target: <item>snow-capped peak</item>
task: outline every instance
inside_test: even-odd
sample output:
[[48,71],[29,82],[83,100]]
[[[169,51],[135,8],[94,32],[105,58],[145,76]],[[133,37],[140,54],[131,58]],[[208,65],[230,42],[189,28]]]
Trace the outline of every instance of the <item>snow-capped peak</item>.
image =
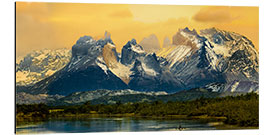
[[205,39],[203,37],[199,36],[197,32],[195,31],[197,30],[193,30],[191,31],[187,28],[183,29],[179,29],[177,33],[173,36],[173,39],[172,44],[175,45],[182,45],[189,46],[195,49],[196,48],[200,48],[202,46]]
[[141,46],[137,45],[133,45],[135,46],[131,46],[131,49],[135,52],[140,53],[144,53],[144,51]]
[[138,44],[137,43],[135,39],[133,39],[129,41],[128,42],[124,47],[127,48],[129,48],[133,51],[137,53],[145,53],[145,51],[144,51],[142,46]]
[[20,61],[16,61],[16,85],[24,86],[27,85],[31,85],[53,74],[57,71],[61,69],[68,63],[69,63],[71,56],[70,50],[66,49],[58,49],[54,50],[48,49],[44,49],[42,50],[37,50],[28,54],[21,59]]
[[140,57],[145,55],[146,54],[142,47],[138,44],[137,43],[135,39],[131,39],[133,40],[127,42],[125,46],[123,46],[121,56],[121,63],[125,65],[129,65],[133,63],[134,62],[136,61],[134,60]]

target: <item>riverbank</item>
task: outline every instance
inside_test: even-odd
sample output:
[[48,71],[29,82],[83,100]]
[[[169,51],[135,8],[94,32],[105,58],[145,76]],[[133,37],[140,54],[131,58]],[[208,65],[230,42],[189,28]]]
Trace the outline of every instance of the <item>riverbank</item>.
[[155,116],[147,116],[139,115],[134,113],[116,114],[97,114],[99,113],[91,114],[73,114],[69,113],[65,114],[61,113],[61,114],[44,115],[41,117],[31,117],[31,115],[24,115],[16,116],[16,117],[18,120],[23,119],[30,119],[28,118],[36,119],[53,118],[59,118],[64,117],[69,118],[67,117],[80,118],[84,118],[91,117],[89,118],[96,117],[125,117],[150,118],[154,118],[159,119],[157,118],[164,119],[162,118],[168,119],[172,118],[173,119],[203,119],[205,120],[210,119],[220,120],[224,120],[228,119],[225,117],[221,117],[204,115],[197,116],[179,115],[173,115]]
[[177,119],[175,118],[184,119],[192,119],[211,120],[209,119],[217,120],[229,125],[236,125],[240,127],[258,127],[259,123],[259,98],[257,94],[252,93],[248,94],[234,97],[212,98],[211,99],[203,98],[192,101],[182,102],[181,101],[169,102],[156,101],[152,102],[141,102],[121,104],[123,103],[119,102],[115,104],[104,104],[92,105],[90,101],[80,105],[53,106],[49,106],[44,104],[21,105],[17,105],[17,113],[16,117],[19,121],[25,119],[39,118],[60,117],[134,117],[157,118],[168,118]]

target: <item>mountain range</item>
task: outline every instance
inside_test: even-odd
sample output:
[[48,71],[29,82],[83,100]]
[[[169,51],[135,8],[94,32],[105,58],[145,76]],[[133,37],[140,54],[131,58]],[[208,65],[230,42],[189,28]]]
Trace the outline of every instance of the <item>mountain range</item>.
[[[170,94],[184,90],[198,88],[202,88],[214,92],[258,92],[259,61],[258,54],[252,42],[244,36],[236,33],[212,28],[201,30],[199,34],[196,30],[186,29],[179,29],[172,38],[172,43],[167,37],[165,42],[166,46],[155,52],[144,51],[145,44],[158,43],[154,35],[150,35],[138,44],[136,40],[132,39],[125,44],[119,54],[116,50],[116,46],[112,40],[110,33],[106,32],[103,38],[96,40],[90,36],[83,36],[73,45],[70,55],[67,50],[64,56],[57,60],[60,65],[54,64],[53,60],[50,60],[46,63],[53,66],[44,66],[42,59],[40,63],[33,62],[39,56],[29,58],[25,57],[20,63],[16,64],[16,75],[24,71],[42,73],[42,77],[32,78],[34,81],[30,83],[16,80],[16,86],[17,92],[23,92],[29,94],[42,94],[67,96],[79,92],[85,92],[99,90],[124,90],[128,89],[140,92],[158,92],[163,91]],[[53,70],[52,74],[46,75],[49,69]],[[35,70],[37,67],[45,67],[42,69]],[[33,66],[32,62],[39,66]],[[56,54],[51,58],[56,58]],[[24,63],[32,63],[30,64],[22,64]]]
[[58,49],[54,50],[48,49],[42,49],[44,50],[40,50],[34,51],[28,54],[24,57],[20,59],[20,58],[16,60],[16,85],[23,86],[32,85],[50,76],[54,73],[62,68],[68,63],[69,63],[71,56],[71,51],[67,49]]

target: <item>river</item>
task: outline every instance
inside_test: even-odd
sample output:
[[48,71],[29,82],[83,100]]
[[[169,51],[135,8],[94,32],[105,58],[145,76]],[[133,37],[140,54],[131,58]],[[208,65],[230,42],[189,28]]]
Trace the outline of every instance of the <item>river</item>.
[[173,118],[153,118],[131,117],[99,117],[77,118],[71,117],[69,118],[52,118],[44,120],[38,121],[24,122],[24,124],[20,124],[16,126],[16,133],[20,134],[23,133],[32,133],[36,134],[41,133],[73,133],[96,132],[124,132],[129,131],[133,132],[138,131],[179,131],[179,126],[180,124],[183,130],[216,130],[215,124],[211,124],[211,122],[204,120],[198,120],[200,119],[193,120]]

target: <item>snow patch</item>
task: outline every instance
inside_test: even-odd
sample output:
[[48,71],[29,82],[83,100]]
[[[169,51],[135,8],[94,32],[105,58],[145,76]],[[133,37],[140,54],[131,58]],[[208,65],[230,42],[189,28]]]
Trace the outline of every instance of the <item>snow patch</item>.
[[90,59],[87,59],[83,64],[83,65],[90,61]]
[[131,49],[135,52],[140,53],[144,53],[144,49],[143,51],[140,47],[141,46],[131,45]]
[[207,54],[207,58],[210,63],[211,67],[215,70],[217,70],[218,65],[219,61],[216,54],[215,54],[213,50],[212,50],[208,47],[206,47]]
[[108,71],[107,73],[108,69],[105,63],[105,62],[102,57],[98,56],[100,57],[97,57],[96,63],[107,75],[108,73]]
[[237,91],[236,90],[237,86],[238,88],[239,82],[235,82],[231,87],[231,92]]
[[81,57],[79,57],[76,61],[72,63],[72,65],[76,65],[81,59]]
[[39,56],[35,57],[35,59],[40,60],[42,60],[46,58],[46,55],[44,54],[40,54]]
[[143,63],[142,64],[143,69],[146,73],[147,74],[152,76],[156,76],[158,73],[154,70],[148,67]]
[[172,47],[162,48],[164,49],[157,53],[158,56],[165,57],[170,63],[170,67],[172,67],[175,63],[180,62],[186,57],[190,55],[192,50],[193,49],[189,46],[183,45],[173,45]]
[[45,74],[45,76],[50,76],[56,72],[57,71],[53,70],[49,69]]
[[212,42],[210,43],[213,44],[214,44],[213,50],[214,50],[216,54],[223,55],[224,57],[228,57],[231,56],[229,52],[230,49],[228,47],[221,45],[216,44]]

